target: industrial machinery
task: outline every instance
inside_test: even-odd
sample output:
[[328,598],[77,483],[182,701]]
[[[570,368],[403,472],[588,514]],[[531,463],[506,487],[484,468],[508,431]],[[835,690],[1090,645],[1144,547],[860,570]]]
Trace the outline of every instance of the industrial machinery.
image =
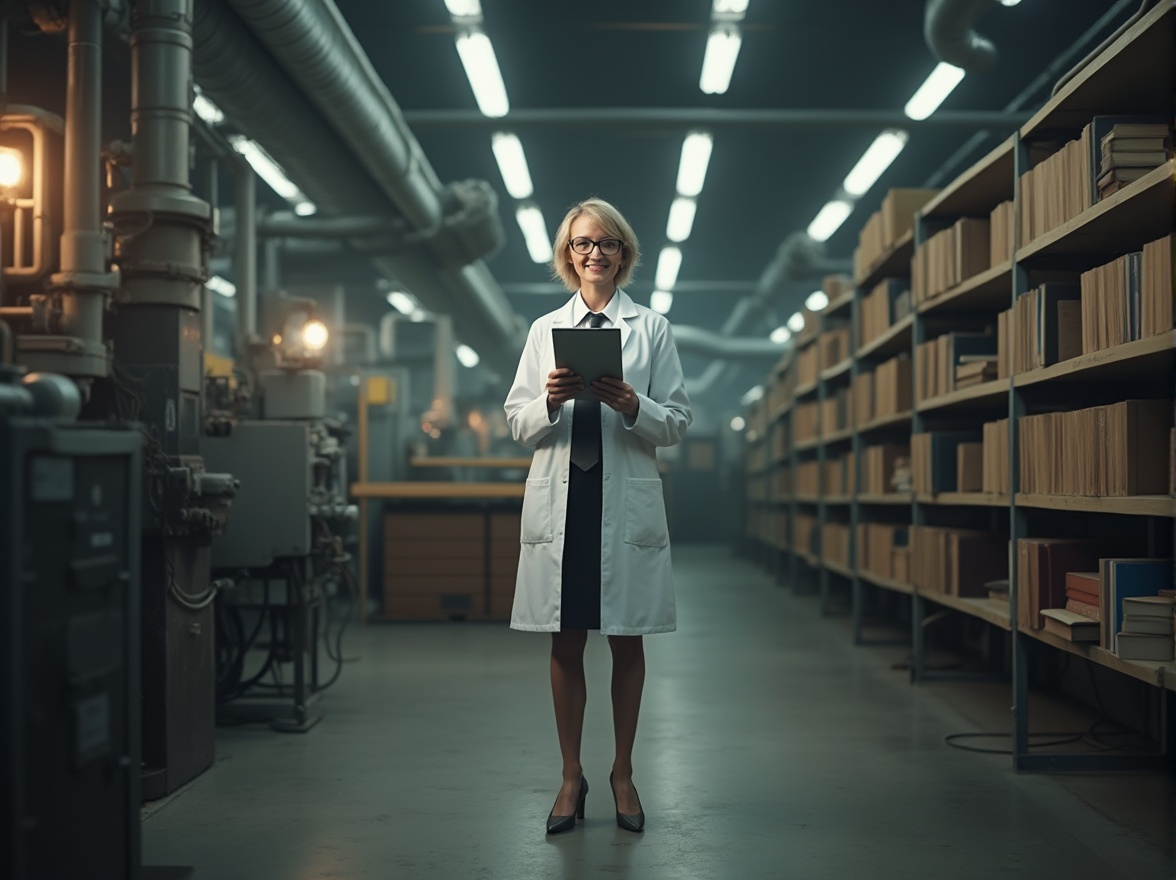
[[134,426],[75,422],[81,404],[77,386],[65,377],[43,374],[23,375],[8,362],[12,347],[7,325],[0,325],[0,503],[9,514],[0,530],[0,630],[5,648],[0,657],[0,752],[4,782],[0,806],[0,876],[14,880],[80,876],[121,880],[140,877],[139,760],[139,533],[140,435]]
[[[266,719],[278,730],[304,732],[323,717],[318,707],[320,692],[336,680],[341,668],[341,638],[357,592],[344,545],[345,531],[356,517],[356,507],[347,503],[346,432],[338,421],[325,417],[326,375],[318,369],[329,335],[311,300],[274,296],[265,301],[273,331],[267,344],[253,347],[250,367],[238,372],[239,381],[210,377],[209,397],[218,403],[209,414],[201,451],[210,466],[244,475],[234,506],[234,518],[213,548],[212,563],[217,573],[233,580],[235,587],[223,595],[217,620],[219,716],[224,723]],[[328,630],[327,598],[333,594],[350,599],[332,637]],[[319,676],[319,638],[336,666],[333,676],[324,683]],[[250,650],[264,656],[250,669]],[[292,667],[289,681],[281,673],[286,663]]]

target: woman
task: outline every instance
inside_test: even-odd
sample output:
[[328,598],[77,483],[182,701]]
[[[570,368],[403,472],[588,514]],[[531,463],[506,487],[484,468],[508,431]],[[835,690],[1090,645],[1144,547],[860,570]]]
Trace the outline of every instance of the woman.
[[[579,759],[586,695],[583,659],[588,629],[608,635],[613,659],[612,691],[616,752],[610,777],[619,827],[641,832],[645,819],[633,782],[632,753],[645,674],[642,634],[674,631],[676,621],[665,510],[655,448],[679,443],[693,418],[668,320],[635,302],[622,290],[639,259],[638,240],[621,213],[604,200],[590,199],[572,207],[557,231],[551,267],[574,295],[563,307],[534,321],[504,410],[516,441],[535,450],[523,502],[520,560],[511,628],[552,634],[551,679],[564,780],[546,825],[549,833],[571,830],[583,815],[587,786]],[[551,329],[601,327],[619,328],[624,376],[591,383],[591,400],[572,401],[585,385],[570,369],[555,369]]]

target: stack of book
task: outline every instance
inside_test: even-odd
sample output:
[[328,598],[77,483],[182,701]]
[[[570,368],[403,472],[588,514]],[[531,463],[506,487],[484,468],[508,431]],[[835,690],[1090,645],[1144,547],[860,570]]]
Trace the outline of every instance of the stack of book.
[[910,314],[911,306],[911,297],[908,283],[905,279],[891,278],[882,281],[868,294],[862,299],[860,309],[860,337],[862,345],[866,345],[885,334],[889,328]]
[[[1103,647],[1116,652],[1122,659],[1151,659],[1168,660],[1173,658],[1171,630],[1164,638],[1154,633],[1138,632],[1139,628],[1149,625],[1135,623],[1134,618],[1146,615],[1147,603],[1128,602],[1143,597],[1155,597],[1172,586],[1172,560],[1147,558],[1104,558],[1099,560],[1101,608],[1103,612],[1100,623],[1100,640]],[[1145,636],[1159,638],[1167,644],[1161,646],[1150,642]],[[1131,611],[1133,631],[1128,629],[1126,622],[1127,610]],[[1128,638],[1124,639],[1118,634],[1127,632]],[[1153,652],[1151,656],[1142,656],[1149,651]]]
[[1173,618],[1176,601],[1170,597],[1157,595],[1126,598],[1122,600],[1123,619],[1121,627],[1116,637],[1116,652],[1121,659],[1149,660],[1163,662],[1174,658]]
[[990,238],[990,222],[988,218],[965,218],[960,219],[950,227],[935,234],[917,248],[911,266],[914,303],[926,302],[990,268],[991,245]]
[[911,439],[911,454],[914,491],[919,494],[932,494],[967,491],[959,487],[959,449],[962,445],[978,441],[981,437],[973,431],[938,431],[926,433],[914,434]]
[[1065,609],[1096,622],[1101,622],[1100,578],[1098,572],[1082,572],[1072,571],[1065,574]]
[[[1015,324],[1016,347],[1011,352],[1013,373],[1019,374],[1074,358],[1083,354],[1083,322],[1080,285],[1076,283],[1049,282],[1041,285],[1019,296],[1011,313],[1011,323]],[[998,320],[998,336],[1009,329],[1010,319]],[[998,339],[998,353],[1012,349],[1006,339]]]
[[1069,142],[1021,176],[1020,231],[1020,246],[1027,246],[1033,241],[1081,214],[1091,203],[1089,193],[1091,176],[1090,169],[1090,125],[1084,129],[1080,139]]
[[859,234],[859,245],[854,252],[854,270],[856,278],[862,279],[877,265],[899,239],[913,228],[914,214],[939,191],[934,189],[904,189],[890,189],[884,198],[881,208],[870,217]]
[[863,372],[852,379],[853,416],[855,424],[859,426],[867,424],[874,418],[874,394],[875,378],[873,372]]
[[815,401],[806,401],[796,404],[793,410],[793,420],[794,440],[797,444],[818,439],[819,434],[819,428],[820,412],[819,403]]
[[1140,179],[1153,169],[1167,162],[1171,155],[1168,125],[1161,123],[1156,124],[1138,123],[1122,123],[1114,125],[1110,132],[1101,138],[1101,159],[1097,184],[1099,200],[1106,198],[1131,182]]
[[873,419],[880,419],[909,412],[912,408],[912,376],[910,355],[904,353],[882,363],[875,369]]
[[1041,612],[1044,631],[1050,633],[1070,642],[1078,642],[1097,643],[1099,639],[1099,623],[1064,609],[1046,609]]
[[796,387],[800,388],[816,382],[821,368],[820,363],[820,354],[817,346],[810,346],[800,350],[797,356],[795,373],[796,377]]
[[796,474],[796,490],[798,494],[806,496],[815,496],[820,494],[821,465],[819,460],[810,460],[797,463],[795,470]]
[[955,370],[954,387],[957,390],[981,384],[999,378],[998,373],[997,357],[992,355],[964,355],[960,357]]
[[821,526],[822,546],[821,556],[823,560],[839,564],[848,568],[849,562],[850,528],[847,524],[836,522],[826,522]]
[[900,490],[894,489],[894,476],[900,462],[905,462],[909,468],[909,447],[893,445],[876,445],[865,448],[861,464],[862,476],[861,491],[866,494],[883,494]]
[[1171,236],[1145,244],[1142,251],[1126,254],[1107,264],[1094,268],[1080,275],[1082,339],[1083,352],[1093,352],[1163,333],[1173,328],[1172,263]]
[[1011,260],[1014,248],[1014,240],[1013,236],[1015,207],[1014,202],[1010,200],[997,205],[990,215],[990,266],[995,267]]
[[957,368],[966,364],[991,362],[995,366],[998,355],[998,340],[995,334],[986,331],[982,332],[951,331],[916,347],[916,387],[919,401],[926,401],[948,394],[957,389]]
[[914,525],[911,529],[911,547],[910,560],[912,584],[925,591],[969,598],[988,598],[988,582],[1008,577],[1007,539],[1001,536],[974,530]]
[[820,364],[820,369],[824,370],[842,364],[850,355],[851,334],[849,324],[843,324],[826,330],[819,336]]
[[1008,494],[1010,490],[1009,469],[1010,450],[1009,419],[1004,419],[993,422],[985,423],[983,429],[982,491],[986,493]]

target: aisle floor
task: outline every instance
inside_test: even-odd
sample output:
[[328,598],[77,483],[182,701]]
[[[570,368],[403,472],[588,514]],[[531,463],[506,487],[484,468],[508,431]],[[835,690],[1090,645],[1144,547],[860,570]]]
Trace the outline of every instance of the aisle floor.
[[145,863],[195,865],[197,880],[303,880],[633,877],[642,880],[723,880],[727,878],[986,877],[1158,880],[1176,875],[1172,778],[1132,776],[1078,780],[1011,771],[1008,758],[960,751],[943,745],[946,733],[981,729],[982,703],[960,703],[958,686],[911,686],[899,663],[905,649],[853,647],[845,621],[822,617],[815,601],[776,587],[762,570],[720,548],[675,548],[680,631],[646,638],[648,676],[635,761],[635,780],[649,819],[644,835],[617,829],[607,780],[612,758],[609,656],[605,640],[593,635],[587,653],[589,700],[582,757],[590,787],[586,820],[572,833],[546,838],[543,825],[559,784],[559,757],[550,702],[547,635],[511,632],[504,624],[376,624],[351,634],[343,653],[358,657],[325,699],[326,720],[306,735],[279,734],[261,726],[218,730],[216,766],[174,795],[147,808],[143,834]]

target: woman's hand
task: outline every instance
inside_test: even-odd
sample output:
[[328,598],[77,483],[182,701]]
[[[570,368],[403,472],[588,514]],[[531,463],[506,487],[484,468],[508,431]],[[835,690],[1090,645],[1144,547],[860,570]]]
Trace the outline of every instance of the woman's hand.
[[639,400],[632,386],[619,379],[605,377],[592,383],[590,390],[597,399],[614,410],[632,418],[637,416],[639,409]]
[[584,384],[581,377],[568,368],[559,368],[549,373],[546,386],[548,411],[553,412],[558,409],[565,403],[583,390]]

